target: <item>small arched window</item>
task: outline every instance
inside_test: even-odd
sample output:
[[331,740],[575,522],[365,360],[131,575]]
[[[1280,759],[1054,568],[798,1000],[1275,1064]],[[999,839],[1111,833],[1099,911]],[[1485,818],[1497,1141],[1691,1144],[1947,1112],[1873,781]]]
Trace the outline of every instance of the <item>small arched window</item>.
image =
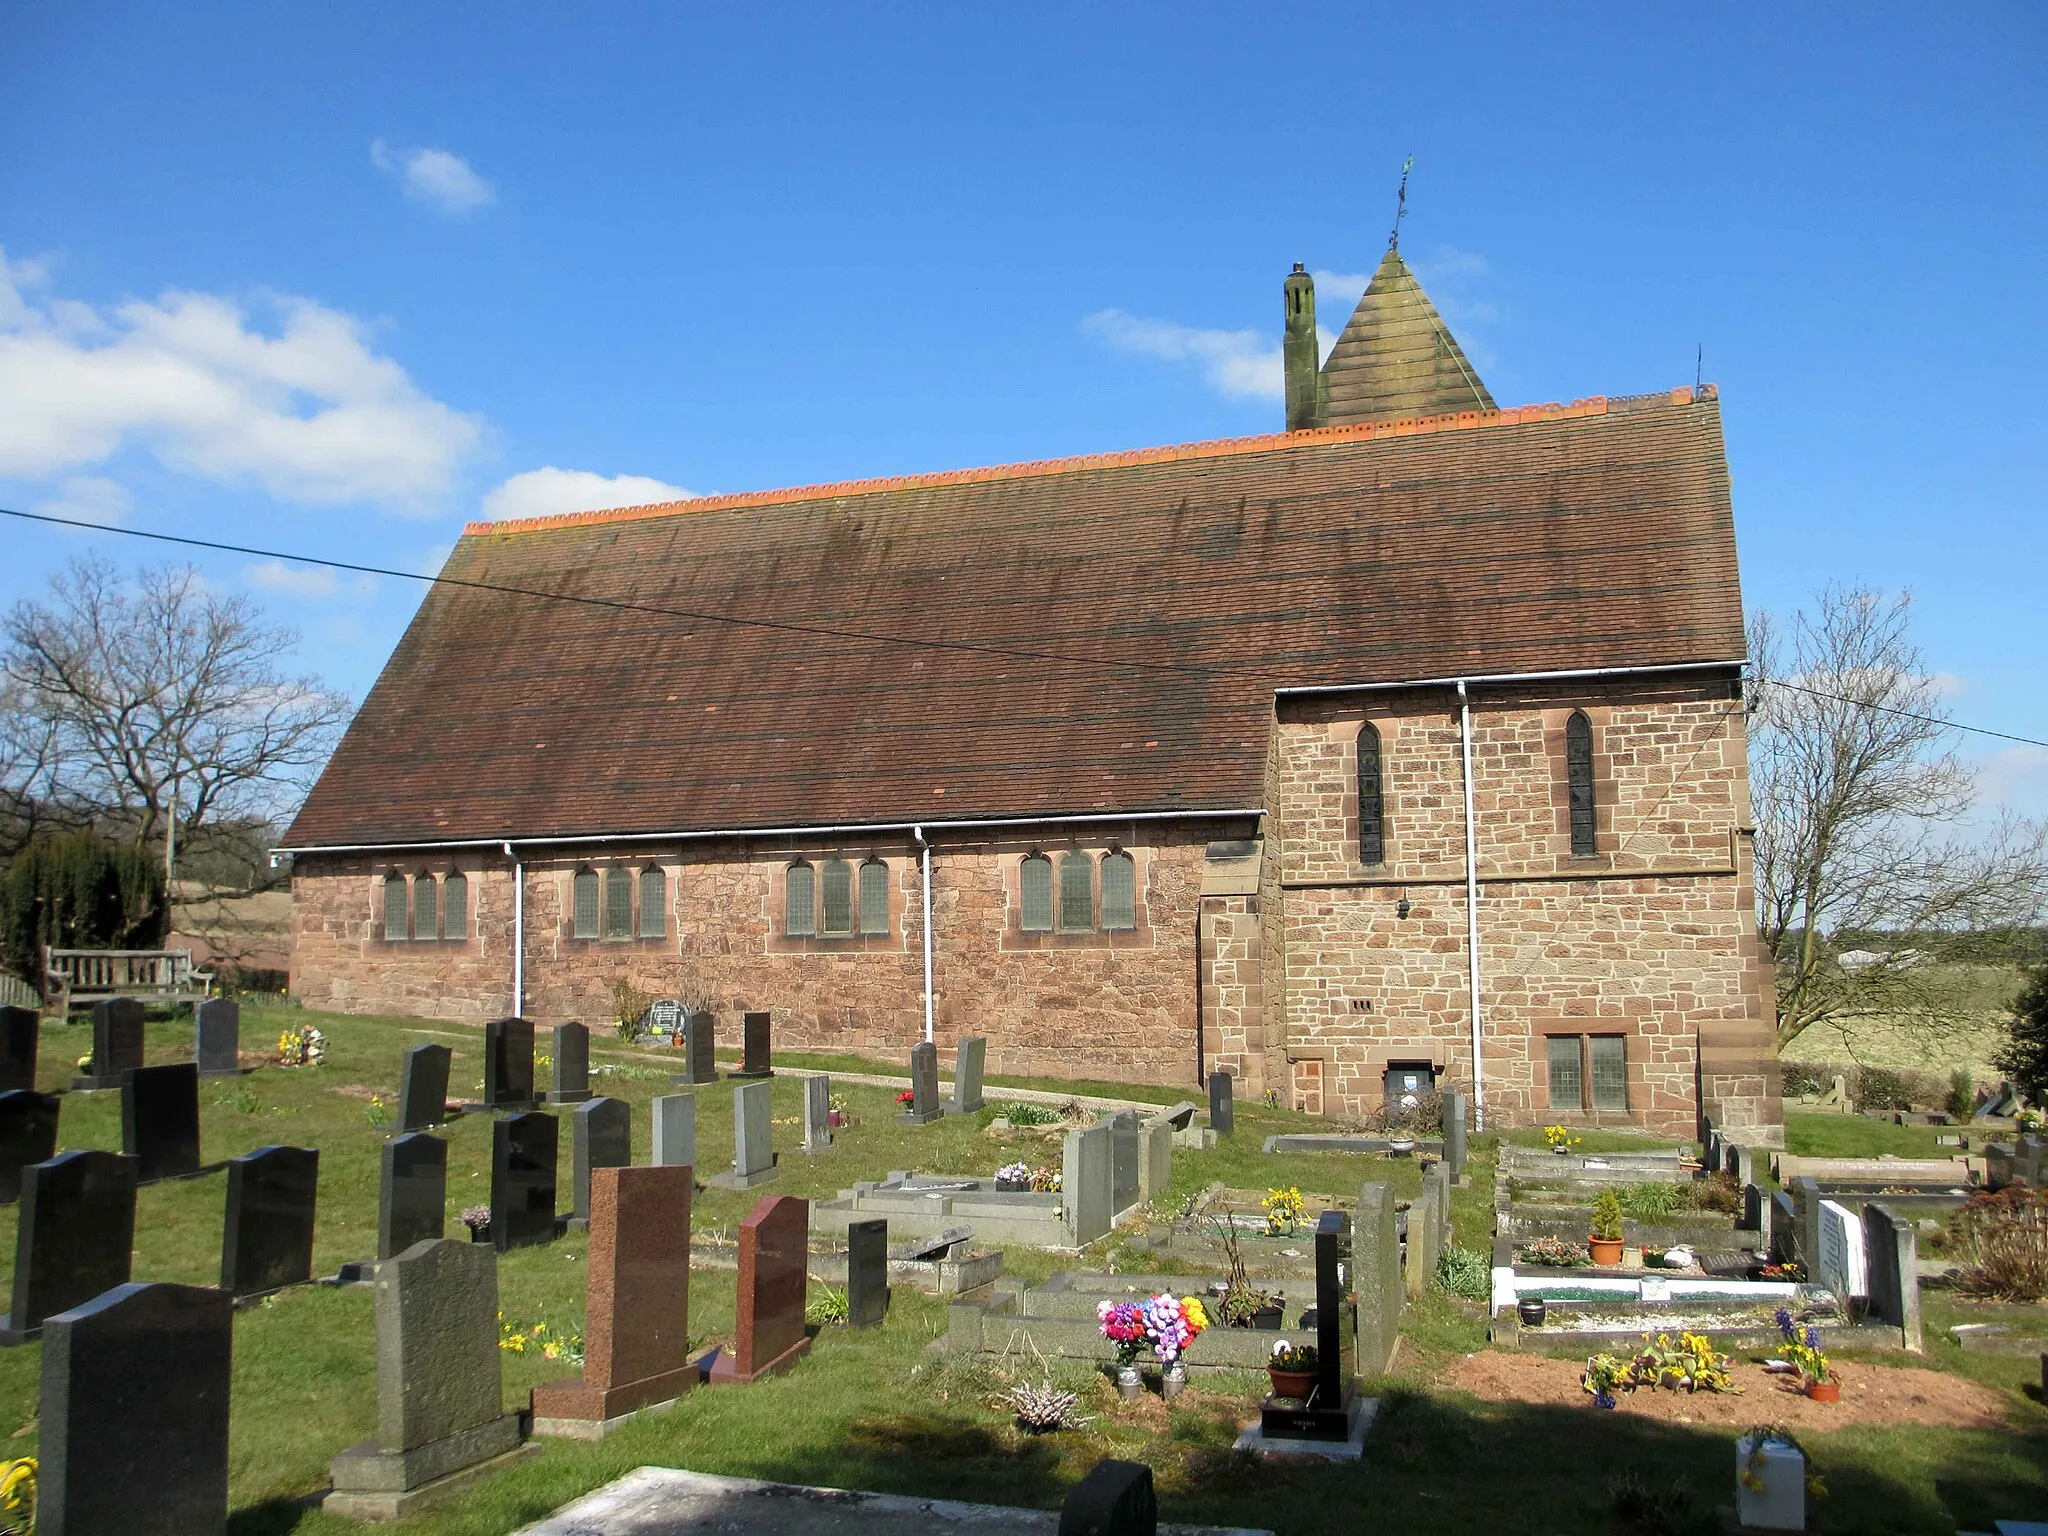
[[1361,726],[1357,740],[1358,821],[1360,862],[1367,865],[1379,865],[1385,862],[1385,839],[1381,739],[1375,726],[1367,722]]
[[664,871],[658,867],[648,867],[639,872],[639,912],[638,933],[641,938],[660,938],[665,935],[666,879]]
[[595,871],[586,868],[575,871],[572,882],[572,936],[581,939],[595,939],[599,932],[599,879]]
[[606,871],[604,883],[604,937],[608,939],[621,939],[631,936],[632,929],[633,873],[624,867],[614,866]]
[[1107,930],[1132,930],[1136,928],[1135,905],[1135,875],[1133,858],[1127,851],[1112,851],[1103,858],[1101,866],[1101,926]]
[[822,933],[827,936],[849,936],[853,931],[852,886],[851,866],[844,860],[836,858],[824,862],[821,873]]
[[430,872],[423,871],[415,876],[413,884],[412,937],[416,940],[433,940],[438,938],[438,909],[436,880]]
[[1069,851],[1060,862],[1058,926],[1064,932],[1088,931],[1094,929],[1094,862],[1091,856],[1082,851]]
[[467,879],[461,871],[453,871],[444,879],[442,889],[443,936],[450,940],[463,940],[467,938],[468,916]]
[[798,863],[787,867],[785,878],[785,933],[790,936],[813,936],[816,932],[815,870],[809,864]]
[[859,930],[863,934],[886,934],[889,930],[889,906],[890,884],[888,865],[881,859],[870,859],[861,864],[859,872],[858,901]]
[[1592,727],[1584,712],[1574,711],[1566,723],[1566,757],[1571,846],[1572,855],[1576,857],[1594,856],[1597,850]]
[[388,941],[402,941],[409,937],[407,880],[402,873],[392,872],[385,877],[383,892],[384,913],[383,922],[384,937]]
[[1020,927],[1027,932],[1049,932],[1054,928],[1052,865],[1048,856],[1034,852],[1024,857],[1020,869]]

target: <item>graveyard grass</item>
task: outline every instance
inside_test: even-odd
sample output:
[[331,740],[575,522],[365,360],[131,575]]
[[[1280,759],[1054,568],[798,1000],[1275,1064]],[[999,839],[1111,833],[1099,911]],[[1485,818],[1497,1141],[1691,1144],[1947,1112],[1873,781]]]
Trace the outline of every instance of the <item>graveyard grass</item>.
[[[1041,1369],[1028,1355],[962,1360],[927,1348],[948,1326],[944,1301],[897,1287],[887,1324],[870,1332],[829,1328],[794,1373],[745,1389],[701,1389],[598,1445],[548,1440],[544,1453],[442,1508],[387,1527],[398,1535],[499,1536],[644,1463],[797,1482],[1052,1508],[1097,1459],[1120,1456],[1153,1466],[1165,1518],[1303,1532],[1364,1528],[1421,1532],[1609,1530],[1608,1478],[1627,1467],[1654,1491],[1689,1486],[1695,1514],[1677,1528],[1705,1532],[1729,1491],[1733,1455],[1726,1434],[1633,1416],[1479,1401],[1432,1385],[1444,1363],[1486,1345],[1482,1309],[1432,1292],[1410,1308],[1396,1373],[1373,1384],[1382,1407],[1364,1469],[1251,1463],[1229,1452],[1264,1388],[1253,1374],[1201,1375],[1171,1410],[1155,1396],[1123,1406],[1097,1371],[1057,1362],[1046,1373],[1080,1393],[1088,1427],[1041,1438],[1020,1434],[990,1396]],[[231,1536],[327,1536],[359,1528],[307,1506],[334,1453],[374,1432],[374,1351],[369,1291],[295,1287],[236,1316]],[[393,1120],[402,1051],[428,1039],[453,1046],[450,1098],[474,1097],[481,1080],[481,1031],[248,1007],[242,1022],[245,1048],[264,1051],[285,1023],[316,1022],[330,1037],[327,1065],[202,1083],[203,1155],[209,1163],[271,1143],[319,1146],[322,1156],[315,1273],[374,1253],[379,1148],[394,1127],[370,1124],[373,1092]],[[2048,1410],[2019,1390],[2033,1360],[1965,1354],[1943,1343],[1948,1302],[1929,1297],[1927,1363],[1981,1379],[2012,1394],[2010,1430],[1863,1429],[1807,1438],[1831,1493],[1817,1508],[1815,1529],[1949,1532],[2048,1507]],[[859,1121],[822,1154],[800,1154],[801,1080],[782,1076],[772,1084],[781,1179],[752,1192],[703,1189],[696,1198],[695,1240],[709,1258],[763,1193],[824,1196],[893,1168],[981,1175],[1013,1157],[1057,1163],[1062,1128],[992,1137],[986,1129],[1006,1085],[990,1080],[987,1112],[918,1130],[896,1124],[893,1087],[834,1083]],[[1253,1191],[1281,1183],[1350,1201],[1364,1177],[1387,1178],[1402,1199],[1420,1190],[1414,1163],[1323,1154],[1261,1155],[1266,1134],[1320,1128],[1314,1118],[1241,1102],[1238,1134],[1210,1152],[1177,1151],[1170,1208],[1213,1181]],[[145,1188],[138,1205],[135,1277],[212,1284],[218,1277],[224,1175]],[[573,1234],[501,1261],[501,1304],[508,1322],[581,1325],[586,1238]],[[593,1035],[594,1089],[632,1102],[634,1160],[649,1156],[649,1099],[671,1089],[672,1061]],[[0,1351],[0,1438],[10,1456],[33,1452],[40,1348]],[[473,1115],[448,1126],[450,1235],[463,1236],[455,1211],[487,1199],[490,1119]],[[692,1274],[691,1335],[702,1342],[729,1337],[735,1315],[733,1271],[699,1266]],[[1491,1139],[1475,1138],[1470,1185],[1452,1198],[1461,1246],[1485,1249],[1492,1202]],[[119,1148],[118,1095],[69,1097],[60,1146]],[[731,1158],[731,1094],[723,1083],[699,1091],[699,1180]],[[45,1026],[39,1083],[59,1087],[89,1043],[89,1028]],[[534,1355],[503,1355],[506,1405],[523,1405],[530,1386],[574,1372]],[[190,1059],[190,1023],[151,1023],[149,1061]],[[1847,1117],[1797,1116],[1792,1137],[1833,1152],[1840,1127]],[[1145,1259],[1120,1233],[1081,1262],[1135,1271]],[[1075,1262],[1011,1249],[1008,1270],[1033,1282]],[[0,1208],[0,1260],[12,1255],[15,1207]],[[829,1063],[845,1072],[890,1073],[890,1064],[846,1057]],[[563,1133],[559,1208],[568,1208],[568,1134]],[[1151,1089],[1125,1096],[1170,1102],[1183,1094]],[[1083,1093],[1081,1083],[1009,1084]]]

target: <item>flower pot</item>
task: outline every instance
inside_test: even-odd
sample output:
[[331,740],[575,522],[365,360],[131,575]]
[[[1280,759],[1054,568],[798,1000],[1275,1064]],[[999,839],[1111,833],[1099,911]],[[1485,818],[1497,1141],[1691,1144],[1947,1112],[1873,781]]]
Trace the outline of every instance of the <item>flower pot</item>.
[[1029,1192],[1032,1186],[1029,1179],[1014,1179],[996,1178],[995,1187],[998,1192]]
[[1545,1323],[1547,1312],[1546,1299],[1539,1297],[1520,1299],[1517,1304],[1517,1312],[1520,1323],[1527,1327],[1540,1327]]
[[469,1229],[472,1242],[479,1243],[488,1243],[492,1241],[491,1224],[487,1222]]
[[1317,1373],[1313,1371],[1286,1371],[1269,1366],[1269,1378],[1273,1395],[1305,1401],[1314,1389]]
[[1177,1362],[1165,1370],[1162,1376],[1162,1397],[1167,1400],[1175,1399],[1186,1388],[1187,1378],[1185,1366]]
[[1567,1155],[1569,1148],[1562,1146],[1555,1146],[1550,1149],[1554,1155],[1563,1156]]
[[1143,1387],[1141,1374],[1135,1365],[1118,1365],[1115,1378],[1117,1390],[1121,1399],[1126,1402],[1135,1401],[1141,1395]]
[[1275,1304],[1260,1309],[1252,1314],[1247,1326],[1253,1329],[1265,1331],[1279,1331],[1283,1325],[1284,1310],[1281,1305]]
[[1392,1155],[1406,1156],[1414,1152],[1416,1143],[1412,1138],[1404,1137],[1396,1137],[1389,1140],[1389,1150]]
[[1597,1237],[1589,1237],[1588,1245],[1592,1262],[1595,1266],[1618,1266],[1621,1261],[1623,1240],[1619,1238],[1610,1240]]
[[828,1110],[828,1125],[835,1128],[843,1127],[846,1123],[845,1112],[838,1110]]
[[1804,1394],[1814,1401],[1824,1403],[1839,1403],[1841,1390],[1839,1381],[1807,1381]]

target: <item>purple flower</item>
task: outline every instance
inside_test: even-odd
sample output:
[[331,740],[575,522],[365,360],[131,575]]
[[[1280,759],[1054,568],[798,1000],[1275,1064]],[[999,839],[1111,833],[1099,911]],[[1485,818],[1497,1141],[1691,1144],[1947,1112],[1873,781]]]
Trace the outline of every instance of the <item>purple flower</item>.
[[1821,1343],[1821,1337],[1819,1329],[1813,1325],[1808,1325],[1804,1332],[1805,1343],[1809,1349],[1819,1350]]
[[1788,1310],[1781,1308],[1775,1312],[1775,1322],[1785,1336],[1789,1339],[1793,1332],[1793,1320]]
[[1603,1390],[1594,1395],[1594,1404],[1597,1409],[1616,1409],[1617,1401],[1610,1392]]

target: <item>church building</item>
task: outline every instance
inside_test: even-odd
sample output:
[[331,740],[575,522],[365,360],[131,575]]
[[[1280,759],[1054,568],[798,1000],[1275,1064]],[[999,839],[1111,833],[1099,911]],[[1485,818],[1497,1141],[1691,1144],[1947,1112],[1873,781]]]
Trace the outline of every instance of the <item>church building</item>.
[[903,1059],[916,1041],[987,1037],[989,1072],[1187,1085],[1228,1070],[1240,1093],[1334,1116],[1364,1114],[1414,1087],[1463,1088],[1491,1127],[1560,1123],[1694,1134],[1702,1115],[1768,1143],[1780,1121],[1768,976],[1754,928],[1742,672],[1744,628],[1719,400],[1711,387],[1501,409],[1395,248],[1321,363],[1312,278],[1298,266],[1284,281],[1286,429],[1263,436],[469,526],[292,827],[295,991],[309,1007],[477,1022],[507,1014],[605,1027],[632,993],[708,1007],[735,1041],[742,1010],[771,1010],[776,1045]]

